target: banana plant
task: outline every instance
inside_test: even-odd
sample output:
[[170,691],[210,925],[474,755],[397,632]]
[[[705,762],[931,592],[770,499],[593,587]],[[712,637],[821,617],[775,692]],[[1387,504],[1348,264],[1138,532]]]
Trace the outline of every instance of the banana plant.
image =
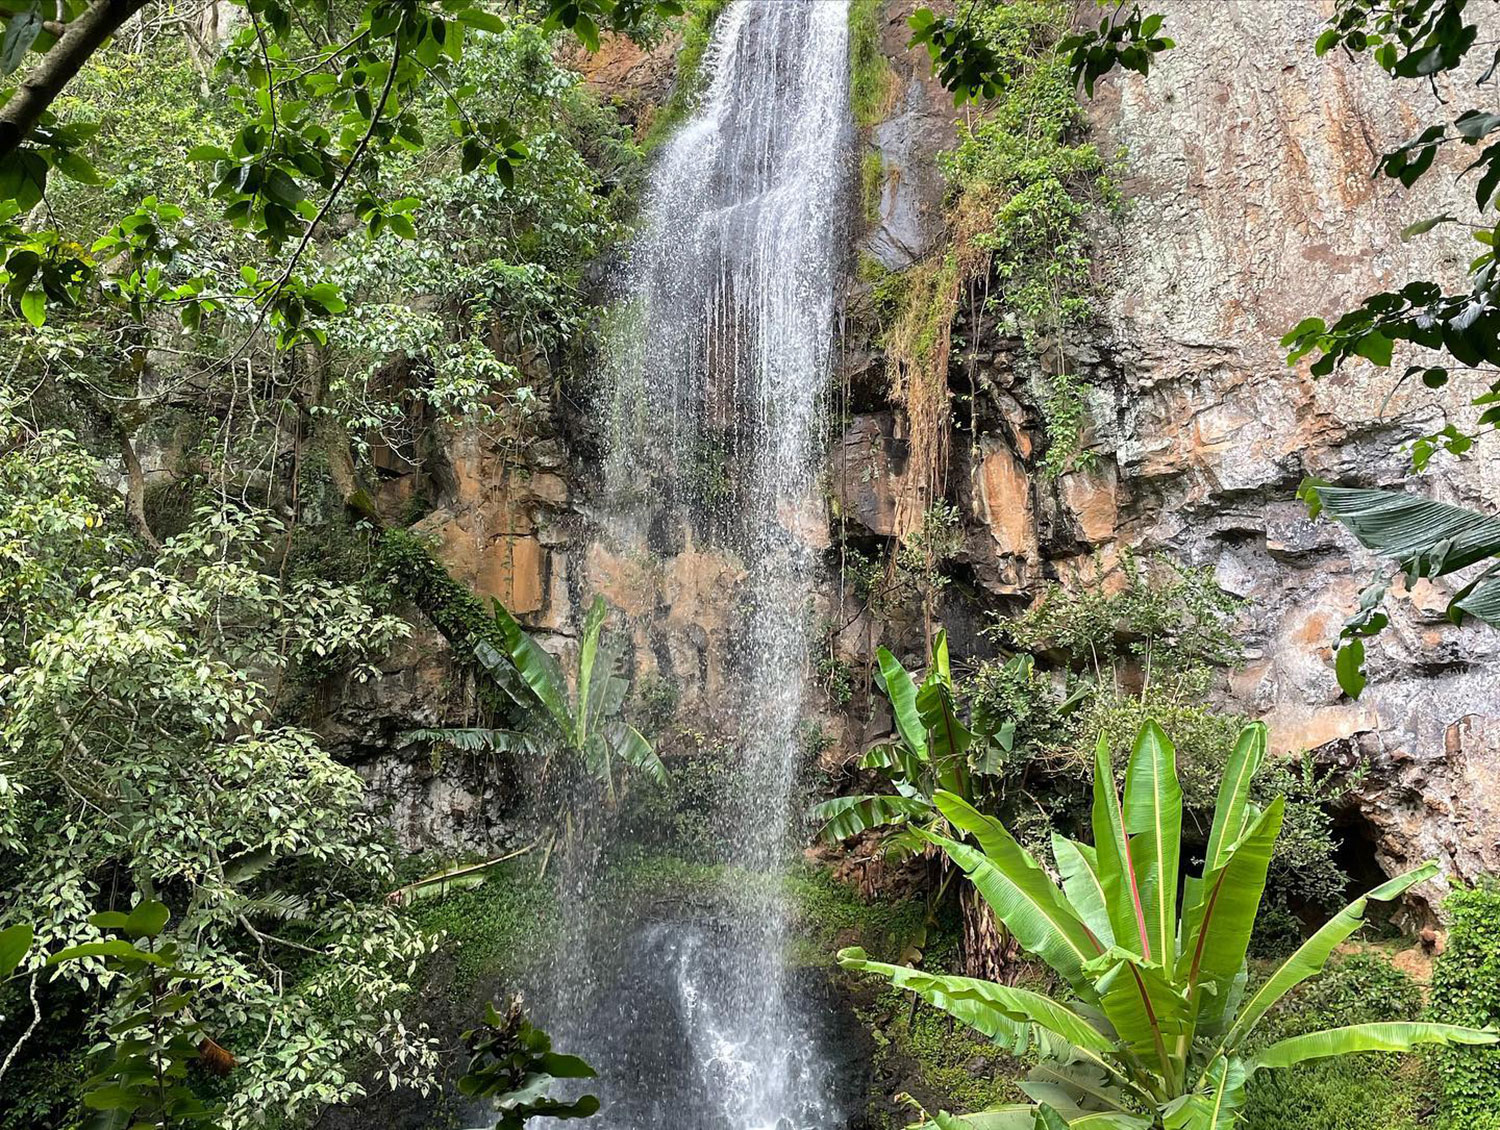
[[1251,1041],[1261,1019],[1289,990],[1320,973],[1334,949],[1361,926],[1369,903],[1390,901],[1439,870],[1432,861],[1376,887],[1333,917],[1247,997],[1246,954],[1285,804],[1279,797],[1262,810],[1250,801],[1250,784],[1266,754],[1266,730],[1257,723],[1243,731],[1226,766],[1201,872],[1182,881],[1182,798],[1172,745],[1160,727],[1148,721],[1134,742],[1122,793],[1116,787],[1107,743],[1101,740],[1096,753],[1091,845],[1054,835],[1052,846],[1060,887],[1003,826],[951,791],[938,791],[934,803],[971,844],[923,828],[917,831],[961,867],[1022,947],[1052,968],[1064,987],[1054,996],[977,979],[933,974],[871,960],[858,948],[839,953],[843,967],[879,974],[1018,1053],[1034,1049],[1039,1063],[1021,1088],[1031,1101],[962,1116],[939,1113],[923,1125],[934,1130],[1225,1130],[1235,1124],[1252,1076],[1314,1059],[1365,1051],[1404,1051],[1420,1044],[1494,1044],[1500,1031],[1421,1022],[1362,1024],[1301,1035],[1260,1047]]
[[946,830],[946,819],[933,800],[942,789],[974,801],[975,774],[984,776],[993,758],[972,758],[971,753],[995,743],[1009,750],[1015,726],[1007,724],[972,731],[960,717],[945,631],[937,632],[930,664],[920,685],[886,647],[878,650],[880,683],[893,709],[897,740],[872,748],[859,762],[860,768],[876,770],[894,791],[837,797],[814,806],[810,815],[820,824],[820,836],[832,844],[876,828],[893,828],[885,843],[886,850],[907,854],[924,850],[928,846],[917,829]]
[[[931,850],[926,833],[964,834],[951,825],[934,798],[942,790],[976,804],[988,778],[997,777],[1004,753],[1011,749],[1015,724],[979,716],[971,730],[960,715],[945,632],[940,631],[934,639],[931,661],[920,685],[887,648],[879,649],[880,682],[892,706],[897,740],[871,749],[860,761],[860,767],[877,771],[894,791],[833,798],[814,807],[811,816],[821,824],[820,837],[833,844],[872,829],[886,828],[885,851],[900,856]],[[975,976],[1000,977],[1014,955],[1014,945],[974,890],[966,885],[957,894],[963,930],[963,971]],[[927,903],[927,921],[930,926],[958,871],[945,865]],[[1031,663],[1031,656],[1017,656],[1011,663]]]
[[481,640],[474,653],[499,688],[518,706],[527,722],[523,729],[459,728],[413,730],[409,739],[437,741],[466,751],[487,750],[535,755],[546,761],[559,753],[576,757],[605,787],[612,803],[615,798],[618,766],[637,771],[663,784],[667,771],[647,739],[619,716],[630,684],[619,670],[623,652],[619,646],[602,638],[607,609],[603,598],[596,596],[585,617],[572,689],[556,659],[527,634],[515,618],[498,601],[494,603],[494,621],[504,652]]

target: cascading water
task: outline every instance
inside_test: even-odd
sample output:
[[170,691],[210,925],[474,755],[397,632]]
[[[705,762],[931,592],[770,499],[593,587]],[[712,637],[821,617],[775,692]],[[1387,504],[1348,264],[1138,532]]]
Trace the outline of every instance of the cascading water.
[[[711,913],[646,922],[606,949],[600,908],[574,926],[554,1029],[561,1045],[588,1058],[600,1072],[601,1130],[835,1130],[842,1118],[815,1021],[790,987],[784,963],[786,916],[776,881],[790,854],[790,800],[800,760],[798,727],[806,677],[810,591],[818,557],[806,539],[834,340],[836,297],[845,255],[849,125],[846,0],[735,0],[718,19],[704,63],[709,81],[697,111],[662,153],[652,179],[640,233],[626,266],[608,365],[613,397],[603,528],[621,554],[643,553],[664,521],[737,561],[747,580],[722,596],[740,642],[722,662],[731,675],[722,705],[741,751],[718,818],[734,869]],[[589,906],[587,879],[570,903]]]

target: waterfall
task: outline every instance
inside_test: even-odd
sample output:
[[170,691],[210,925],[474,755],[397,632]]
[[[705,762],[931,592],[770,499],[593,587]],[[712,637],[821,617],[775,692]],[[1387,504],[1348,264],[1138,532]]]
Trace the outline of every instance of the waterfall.
[[693,543],[734,561],[744,580],[716,597],[736,627],[733,653],[716,657],[728,674],[716,704],[737,736],[739,756],[718,818],[733,869],[712,915],[646,922],[604,955],[596,939],[607,927],[597,916],[573,932],[575,971],[555,1026],[560,1044],[594,1062],[606,1110],[591,1124],[603,1130],[835,1130],[842,1118],[816,1028],[787,982],[787,915],[776,880],[794,853],[791,801],[800,761],[799,725],[807,673],[811,590],[820,555],[808,532],[822,527],[815,489],[835,334],[836,297],[845,265],[850,126],[846,0],[735,0],[718,18],[703,63],[707,83],[696,111],[659,155],[621,284],[608,354],[609,445],[600,525],[622,554],[643,554],[664,521]]

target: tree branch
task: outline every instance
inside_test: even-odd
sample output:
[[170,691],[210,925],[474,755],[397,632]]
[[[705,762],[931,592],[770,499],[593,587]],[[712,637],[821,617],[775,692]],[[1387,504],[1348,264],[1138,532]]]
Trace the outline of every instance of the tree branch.
[[32,132],[42,115],[96,50],[132,16],[145,6],[147,0],[97,0],[83,14],[66,26],[61,36],[20,83],[12,97],[0,109],[0,157],[7,156],[18,148]]

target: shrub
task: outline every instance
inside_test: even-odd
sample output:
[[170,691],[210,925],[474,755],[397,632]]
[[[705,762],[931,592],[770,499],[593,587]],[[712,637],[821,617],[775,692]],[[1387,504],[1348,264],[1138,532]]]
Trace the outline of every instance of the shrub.
[[[1444,904],[1452,923],[1446,946],[1434,969],[1431,1009],[1435,1019],[1483,1026],[1500,1023],[1500,888],[1492,883],[1451,893]],[[1438,1123],[1439,1130],[1500,1130],[1500,1055],[1489,1049],[1459,1052],[1455,1049],[1433,1055],[1441,1087],[1441,1101]]]

